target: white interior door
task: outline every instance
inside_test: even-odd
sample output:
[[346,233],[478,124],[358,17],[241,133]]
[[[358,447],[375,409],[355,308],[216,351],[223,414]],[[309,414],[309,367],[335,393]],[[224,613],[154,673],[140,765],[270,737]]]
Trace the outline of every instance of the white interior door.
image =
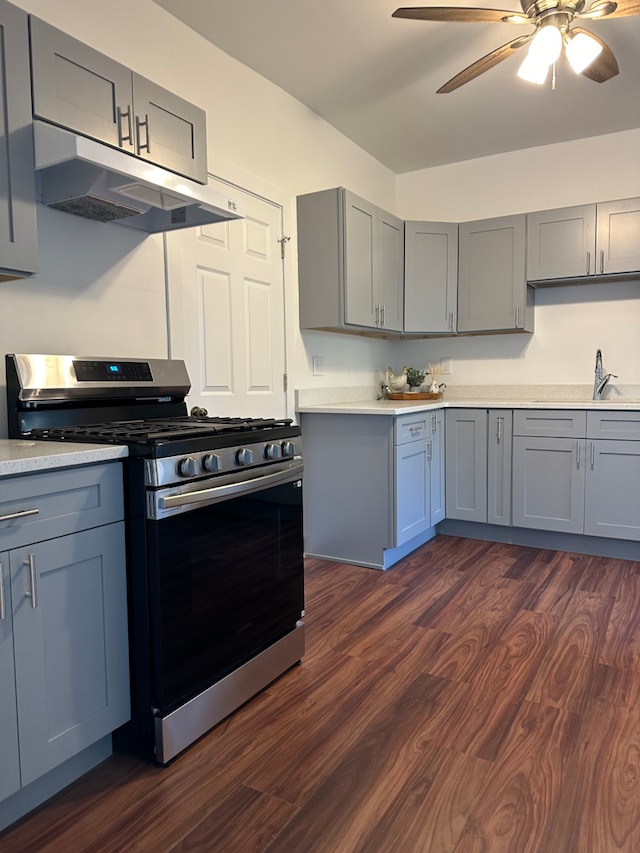
[[282,235],[282,207],[210,179],[210,184],[238,200],[246,211],[244,219],[166,234],[169,288],[169,320],[171,356],[185,359],[192,385],[187,401],[189,408],[196,405],[206,408],[211,416],[283,417],[287,415],[284,382],[286,363],[283,265],[279,240]]

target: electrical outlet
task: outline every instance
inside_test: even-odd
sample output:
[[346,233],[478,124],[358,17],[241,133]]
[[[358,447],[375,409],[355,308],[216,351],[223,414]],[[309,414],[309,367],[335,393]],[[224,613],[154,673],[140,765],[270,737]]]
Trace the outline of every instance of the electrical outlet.
[[452,375],[452,357],[445,357],[440,359],[441,373],[443,375]]
[[312,356],[312,366],[313,376],[323,376],[323,356]]

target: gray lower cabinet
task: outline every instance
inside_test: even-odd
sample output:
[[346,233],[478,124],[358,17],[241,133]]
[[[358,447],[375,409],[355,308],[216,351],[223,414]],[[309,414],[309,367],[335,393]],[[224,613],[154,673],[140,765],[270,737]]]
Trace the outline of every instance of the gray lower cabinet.
[[30,18],[34,116],[101,141],[204,184],[207,180],[206,116],[204,111],[34,16]]
[[457,325],[458,258],[458,225],[453,223],[406,221],[405,226],[405,280],[404,325],[405,333],[436,333],[450,334],[455,333]]
[[18,730],[13,645],[13,625],[11,601],[11,590],[9,574],[9,552],[1,552],[0,557],[0,732],[0,801],[19,790],[21,786]]
[[458,332],[522,331],[533,332],[534,314],[533,292],[526,282],[526,218],[523,214],[480,221],[461,223],[458,228],[459,244],[458,288]]
[[403,327],[404,283],[404,222],[342,187],[299,196],[297,200],[298,263],[301,328],[359,332],[400,333]]
[[446,413],[446,517],[452,519],[506,525],[511,525],[511,456],[512,410],[460,409],[448,409]]
[[33,141],[30,86],[28,18],[25,12],[4,0],[0,0],[0,282],[29,276],[38,271],[37,222],[35,192]]
[[0,627],[0,667],[3,688],[0,694],[1,746],[0,800],[21,789],[110,733],[129,718],[129,689],[125,555],[121,465],[108,464],[0,479],[0,536],[3,592]]
[[595,281],[597,277],[631,273],[640,270],[640,197],[527,214],[527,279],[532,282],[554,281],[570,278],[583,279],[590,276]]
[[305,528],[305,552],[311,556],[385,569],[403,554],[395,551],[422,537],[430,538],[430,530],[443,516],[442,466],[443,454],[442,418],[433,426],[432,412],[426,411],[400,417],[350,414],[299,413],[305,444],[304,518]]

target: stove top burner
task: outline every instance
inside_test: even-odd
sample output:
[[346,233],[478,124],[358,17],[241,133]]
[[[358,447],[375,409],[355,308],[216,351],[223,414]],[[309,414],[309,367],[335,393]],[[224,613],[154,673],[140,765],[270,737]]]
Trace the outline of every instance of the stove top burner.
[[51,440],[67,440],[81,442],[124,444],[132,443],[141,444],[152,444],[188,438],[204,438],[236,433],[261,433],[277,427],[286,427],[292,423],[292,419],[273,419],[188,416],[162,419],[117,421],[94,424],[39,428],[32,430],[31,434],[33,438],[45,438]]

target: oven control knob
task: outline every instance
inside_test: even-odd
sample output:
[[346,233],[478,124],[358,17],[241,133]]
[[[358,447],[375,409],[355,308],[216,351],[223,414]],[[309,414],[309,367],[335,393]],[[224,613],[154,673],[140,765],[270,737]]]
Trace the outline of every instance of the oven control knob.
[[282,455],[286,457],[291,457],[295,456],[296,448],[294,441],[283,441],[281,447],[282,451]]
[[265,445],[264,451],[264,455],[265,459],[270,460],[278,460],[281,456],[281,449],[279,445],[270,443]]
[[250,449],[246,448],[240,448],[236,453],[236,463],[242,466],[247,466],[252,464],[253,460],[253,453]]
[[220,470],[220,456],[217,454],[211,453],[213,454],[208,454],[204,457],[202,462],[203,468],[206,472],[214,473]]
[[186,477],[194,477],[198,472],[197,460],[192,457],[186,457],[180,460],[177,467],[179,475]]

